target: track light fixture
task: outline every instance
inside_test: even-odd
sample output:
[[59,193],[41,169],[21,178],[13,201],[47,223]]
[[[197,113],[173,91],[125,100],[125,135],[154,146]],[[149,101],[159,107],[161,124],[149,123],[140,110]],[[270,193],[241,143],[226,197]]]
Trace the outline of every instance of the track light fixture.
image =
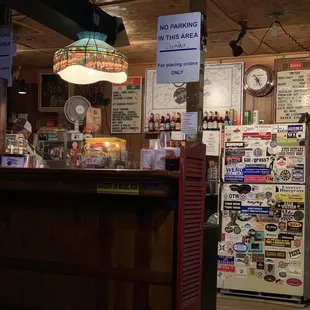
[[241,29],[238,37],[237,40],[233,40],[229,42],[230,48],[231,46],[233,56],[237,57],[241,55],[243,53],[243,49],[238,43],[242,41],[242,38],[246,35],[247,27],[247,21],[239,21],[239,25],[241,26]]

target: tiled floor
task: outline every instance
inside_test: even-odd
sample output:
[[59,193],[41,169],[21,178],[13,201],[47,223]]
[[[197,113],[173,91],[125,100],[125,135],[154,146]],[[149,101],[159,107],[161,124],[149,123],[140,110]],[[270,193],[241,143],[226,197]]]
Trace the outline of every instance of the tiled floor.
[[[293,303],[289,303],[269,301],[246,298],[238,297],[223,296],[219,296],[217,300],[217,310],[292,310],[305,309],[305,306],[303,305]],[[309,305],[306,309],[310,309]]]

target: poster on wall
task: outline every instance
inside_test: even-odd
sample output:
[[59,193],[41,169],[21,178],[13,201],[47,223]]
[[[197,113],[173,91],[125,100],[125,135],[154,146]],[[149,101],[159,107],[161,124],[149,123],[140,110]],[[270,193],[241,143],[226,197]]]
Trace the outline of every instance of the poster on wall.
[[275,66],[276,68],[277,85],[276,106],[276,123],[298,122],[302,113],[309,112],[310,104],[310,59],[304,58],[305,59],[289,60],[290,59],[282,60],[276,60]]
[[117,134],[118,133],[141,133],[141,116],[142,94],[142,77],[129,77],[125,83],[121,84],[112,84],[112,98],[111,129],[111,133]]
[[[203,110],[208,113],[217,111],[219,116],[224,117],[226,111],[233,110],[236,122],[240,125],[240,115],[242,115],[243,95],[243,75],[244,67],[243,63],[229,63],[225,64],[205,64],[204,87],[204,95]],[[185,112],[186,108],[187,95],[186,90],[186,83],[162,84],[157,84],[156,69],[146,69],[146,82],[145,115],[145,119],[149,118],[152,112],[156,118],[169,114],[172,115]]]

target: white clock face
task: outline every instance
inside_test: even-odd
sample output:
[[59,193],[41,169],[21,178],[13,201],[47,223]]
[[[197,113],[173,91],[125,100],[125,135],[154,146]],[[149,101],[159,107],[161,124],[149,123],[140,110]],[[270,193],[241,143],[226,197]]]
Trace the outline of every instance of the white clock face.
[[264,88],[268,82],[268,75],[266,71],[260,68],[256,68],[254,69],[248,73],[246,82],[249,88],[256,91],[260,90]]

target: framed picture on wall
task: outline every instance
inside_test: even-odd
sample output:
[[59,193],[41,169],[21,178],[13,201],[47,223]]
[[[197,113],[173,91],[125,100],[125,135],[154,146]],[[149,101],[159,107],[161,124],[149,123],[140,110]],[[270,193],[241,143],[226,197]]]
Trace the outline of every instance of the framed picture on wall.
[[60,76],[51,72],[38,72],[38,110],[41,112],[59,112],[63,111],[63,108],[66,102],[73,94],[74,90],[74,86],[65,81],[60,78]]

